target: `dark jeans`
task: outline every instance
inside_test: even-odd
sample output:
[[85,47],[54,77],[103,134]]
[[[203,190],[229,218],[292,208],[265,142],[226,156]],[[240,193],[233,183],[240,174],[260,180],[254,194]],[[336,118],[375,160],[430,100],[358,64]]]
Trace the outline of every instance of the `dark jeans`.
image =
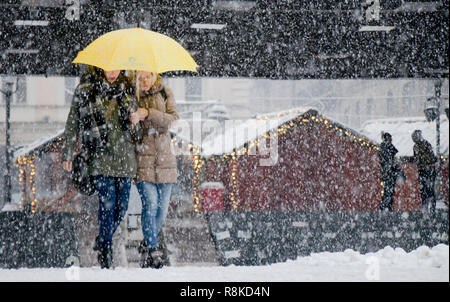
[[436,174],[434,171],[419,170],[419,187],[421,195],[422,203],[422,209],[426,211],[428,210],[429,205],[431,205],[431,212],[434,213],[436,206],[436,199],[434,189]]
[[98,217],[99,233],[99,244],[102,246],[112,246],[112,239],[115,232],[125,216],[128,206],[131,184],[131,178],[110,177],[101,175],[98,175],[94,177],[94,184],[98,193],[99,203]]
[[394,200],[395,194],[396,178],[385,178],[387,179],[383,179],[383,194],[381,203],[380,208],[382,210],[389,209],[387,210],[392,211],[392,205]]

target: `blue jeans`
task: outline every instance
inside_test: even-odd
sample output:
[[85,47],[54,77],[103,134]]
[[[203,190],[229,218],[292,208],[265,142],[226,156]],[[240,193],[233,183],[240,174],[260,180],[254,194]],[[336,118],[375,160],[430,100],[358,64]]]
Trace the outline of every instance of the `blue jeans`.
[[142,203],[142,217],[141,215],[142,229],[145,242],[148,247],[156,248],[158,244],[157,237],[165,221],[167,215],[173,183],[159,183],[157,184],[149,182],[142,182],[135,184],[140,195]]
[[98,193],[99,203],[98,217],[99,233],[99,242],[101,246],[112,246],[112,239],[115,232],[125,216],[128,207],[131,184],[131,179],[129,178],[112,177],[101,175],[96,175],[94,178],[94,184]]

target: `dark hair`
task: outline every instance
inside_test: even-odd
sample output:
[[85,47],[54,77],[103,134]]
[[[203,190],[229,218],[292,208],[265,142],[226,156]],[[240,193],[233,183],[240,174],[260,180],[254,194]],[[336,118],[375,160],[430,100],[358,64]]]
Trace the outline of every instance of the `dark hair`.
[[412,139],[415,140],[421,140],[422,136],[422,131],[420,130],[414,130],[414,131],[411,136],[412,136]]
[[392,139],[392,135],[390,133],[386,132],[382,132],[382,137],[383,141],[387,141],[388,139]]

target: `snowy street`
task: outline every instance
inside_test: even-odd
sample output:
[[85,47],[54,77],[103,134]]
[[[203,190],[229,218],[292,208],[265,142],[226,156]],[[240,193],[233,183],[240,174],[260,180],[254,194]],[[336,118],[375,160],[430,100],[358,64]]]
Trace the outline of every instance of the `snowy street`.
[[387,247],[375,253],[361,254],[352,250],[336,253],[327,252],[314,254],[291,261],[264,266],[237,266],[199,267],[193,266],[165,267],[161,270],[117,267],[113,270],[103,270],[98,267],[88,268],[80,268],[74,267],[67,269],[0,269],[0,282],[14,281],[25,282],[65,282],[69,281],[94,282],[235,282],[449,282],[449,246],[441,244],[432,248],[423,246],[407,254],[403,249]]

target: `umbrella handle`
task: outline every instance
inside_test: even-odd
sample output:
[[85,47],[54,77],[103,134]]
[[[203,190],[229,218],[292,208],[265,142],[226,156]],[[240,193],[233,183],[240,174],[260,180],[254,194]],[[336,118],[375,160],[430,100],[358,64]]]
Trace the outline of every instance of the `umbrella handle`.
[[[135,83],[136,89],[135,87],[136,102],[136,106],[138,109],[139,93],[139,82],[137,78],[137,70],[134,70],[134,77]],[[132,130],[134,130],[135,126],[136,125],[132,124]],[[136,111],[137,113],[137,108]]]
[[137,70],[134,70],[134,74],[136,90],[136,98],[138,102],[139,100],[139,82],[137,78]]

